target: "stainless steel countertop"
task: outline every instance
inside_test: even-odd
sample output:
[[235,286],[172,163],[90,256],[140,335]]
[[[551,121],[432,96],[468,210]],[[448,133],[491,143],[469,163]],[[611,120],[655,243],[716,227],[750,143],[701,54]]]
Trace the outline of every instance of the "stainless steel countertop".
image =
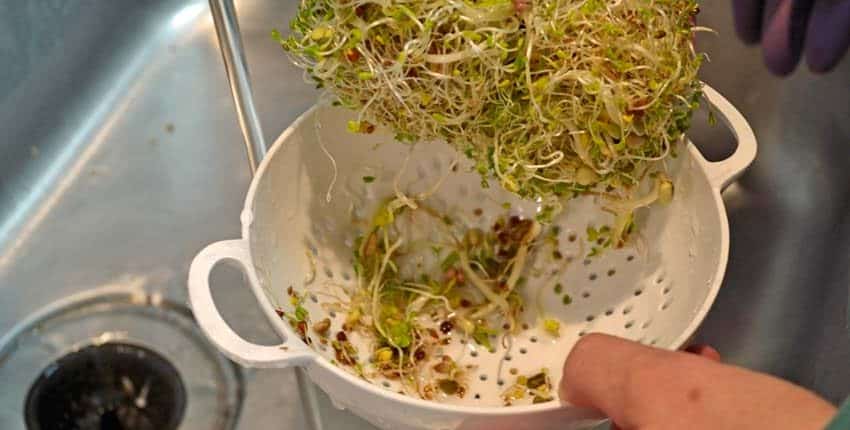
[[[17,321],[57,299],[96,287],[134,282],[181,303],[186,301],[185,282],[189,261],[205,243],[239,236],[238,217],[250,175],[205,0],[78,2],[41,0],[0,3],[0,292],[0,334],[9,330]],[[846,319],[850,266],[850,60],[829,76],[813,76],[802,70],[784,81],[767,75],[758,51],[735,40],[727,3],[702,7],[701,24],[717,29],[719,36],[702,35],[698,44],[713,57],[702,77],[738,106],[753,125],[760,143],[759,158],[747,174],[727,192],[732,241],[731,258],[724,287],[698,338],[716,345],[728,361],[789,378],[837,402],[850,392],[850,347]],[[286,28],[297,1],[244,0],[237,3],[258,109],[269,143],[316,99],[316,92],[306,84],[268,35],[272,27]],[[239,428],[304,428],[292,371],[247,371],[246,402]],[[214,278],[216,296],[239,331],[255,341],[275,341],[234,268],[219,268]],[[705,152],[716,157],[730,151],[728,137],[720,130],[697,126],[691,136]],[[322,398],[326,428],[369,428],[361,420],[334,409]]]

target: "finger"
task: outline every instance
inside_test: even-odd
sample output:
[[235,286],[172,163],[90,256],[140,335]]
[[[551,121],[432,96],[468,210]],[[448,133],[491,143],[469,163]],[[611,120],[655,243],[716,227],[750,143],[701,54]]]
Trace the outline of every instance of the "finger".
[[754,44],[760,41],[762,28],[762,16],[764,8],[764,0],[733,0],[733,8],[735,27],[737,34],[745,43]]
[[837,65],[850,46],[850,0],[834,0],[832,1],[821,1],[817,3],[812,12],[809,22],[805,45],[806,59],[810,69],[815,72],[822,73],[829,71]]
[[686,348],[685,351],[708,359],[717,362],[721,362],[721,356],[719,352],[714,348],[708,345],[698,344],[700,345],[692,345]]
[[782,76],[790,74],[796,67],[801,57],[808,20],[813,4],[813,0],[768,0],[764,13],[762,44],[765,62],[769,70],[775,74]]
[[593,333],[582,337],[572,349],[565,363],[560,389],[562,398],[577,406],[597,409],[609,416],[615,423],[628,427],[633,424],[633,417],[627,415],[625,386],[629,383],[630,374],[634,370],[640,368],[641,364],[648,361],[659,361],[654,355],[670,353],[611,336]]
[[[696,357],[691,354],[655,349],[630,341],[600,334],[590,334],[583,337],[575,346],[566,360],[560,387],[561,398],[577,406],[599,409],[617,425],[625,429],[644,428],[678,428],[701,429],[738,428],[819,428],[834,414],[834,407],[806,390],[770,376]],[[703,354],[710,355],[713,349],[699,348]]]

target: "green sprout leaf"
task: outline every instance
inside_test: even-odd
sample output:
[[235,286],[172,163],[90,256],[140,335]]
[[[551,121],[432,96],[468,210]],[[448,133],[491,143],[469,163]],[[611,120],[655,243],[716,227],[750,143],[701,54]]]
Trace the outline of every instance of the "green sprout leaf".
[[482,324],[476,324],[473,331],[472,336],[474,341],[485,348],[489,350],[493,349],[492,345],[490,341],[490,336],[496,335],[499,333],[496,331],[488,328]]
[[304,307],[299,304],[295,308],[295,319],[300,322],[301,321],[307,321],[309,314],[308,312]]
[[547,318],[543,320],[543,328],[546,332],[554,337],[560,337],[560,323],[557,319],[551,318]]
[[455,266],[458,262],[460,258],[459,254],[456,251],[449,254],[441,263],[441,270],[446,271]]
[[412,339],[412,325],[407,321],[399,321],[387,324],[387,340],[394,346],[400,348],[406,348],[411,345]]

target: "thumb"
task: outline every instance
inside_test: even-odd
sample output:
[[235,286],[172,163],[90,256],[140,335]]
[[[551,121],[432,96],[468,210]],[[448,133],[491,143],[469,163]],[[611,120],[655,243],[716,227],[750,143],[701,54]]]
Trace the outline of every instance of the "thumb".
[[625,429],[715,429],[762,428],[812,429],[822,428],[834,412],[833,406],[804,389],[770,376],[723,364],[716,360],[719,356],[715,350],[702,347],[691,353],[663,350],[607,335],[590,334],[583,337],[574,347],[565,363],[560,389],[561,398],[577,406],[596,409],[606,414],[618,426]]
[[592,333],[581,338],[572,349],[565,363],[560,388],[561,398],[577,406],[593,408],[599,410],[611,418],[613,422],[622,427],[630,428],[635,426],[635,417],[630,415],[629,409],[640,409],[631,407],[629,397],[628,388],[633,382],[633,372],[638,370],[648,363],[657,363],[664,360],[657,356],[666,352],[608,335]]

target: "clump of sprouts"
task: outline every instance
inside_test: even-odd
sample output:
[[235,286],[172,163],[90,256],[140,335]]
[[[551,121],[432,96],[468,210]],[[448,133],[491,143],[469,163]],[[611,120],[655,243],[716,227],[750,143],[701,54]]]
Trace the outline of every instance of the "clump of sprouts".
[[695,0],[302,0],[288,38],[274,32],[285,50],[319,87],[327,88],[342,105],[358,111],[358,119],[348,125],[352,132],[371,133],[377,124],[390,128],[401,141],[443,139],[473,160],[482,178],[496,178],[502,187],[521,196],[555,202],[588,192],[626,200],[633,199],[641,180],[658,169],[658,162],[674,154],[702,94],[697,73],[704,56],[695,52],[692,42],[698,5]]
[[[350,297],[346,329],[360,331],[373,341],[372,363],[378,374],[386,378],[399,379],[408,392],[430,399],[438,394],[463,397],[466,387],[463,368],[453,366],[451,357],[442,356],[433,370],[426,369],[446,336],[460,336],[488,350],[494,349],[491,339],[512,335],[519,331],[524,302],[520,290],[525,281],[524,275],[543,227],[537,221],[513,216],[499,217],[489,229],[474,228],[427,205],[422,196],[396,196],[385,201],[371,218],[368,230],[354,241],[353,265],[358,286]],[[425,378],[426,370],[434,376]]]

